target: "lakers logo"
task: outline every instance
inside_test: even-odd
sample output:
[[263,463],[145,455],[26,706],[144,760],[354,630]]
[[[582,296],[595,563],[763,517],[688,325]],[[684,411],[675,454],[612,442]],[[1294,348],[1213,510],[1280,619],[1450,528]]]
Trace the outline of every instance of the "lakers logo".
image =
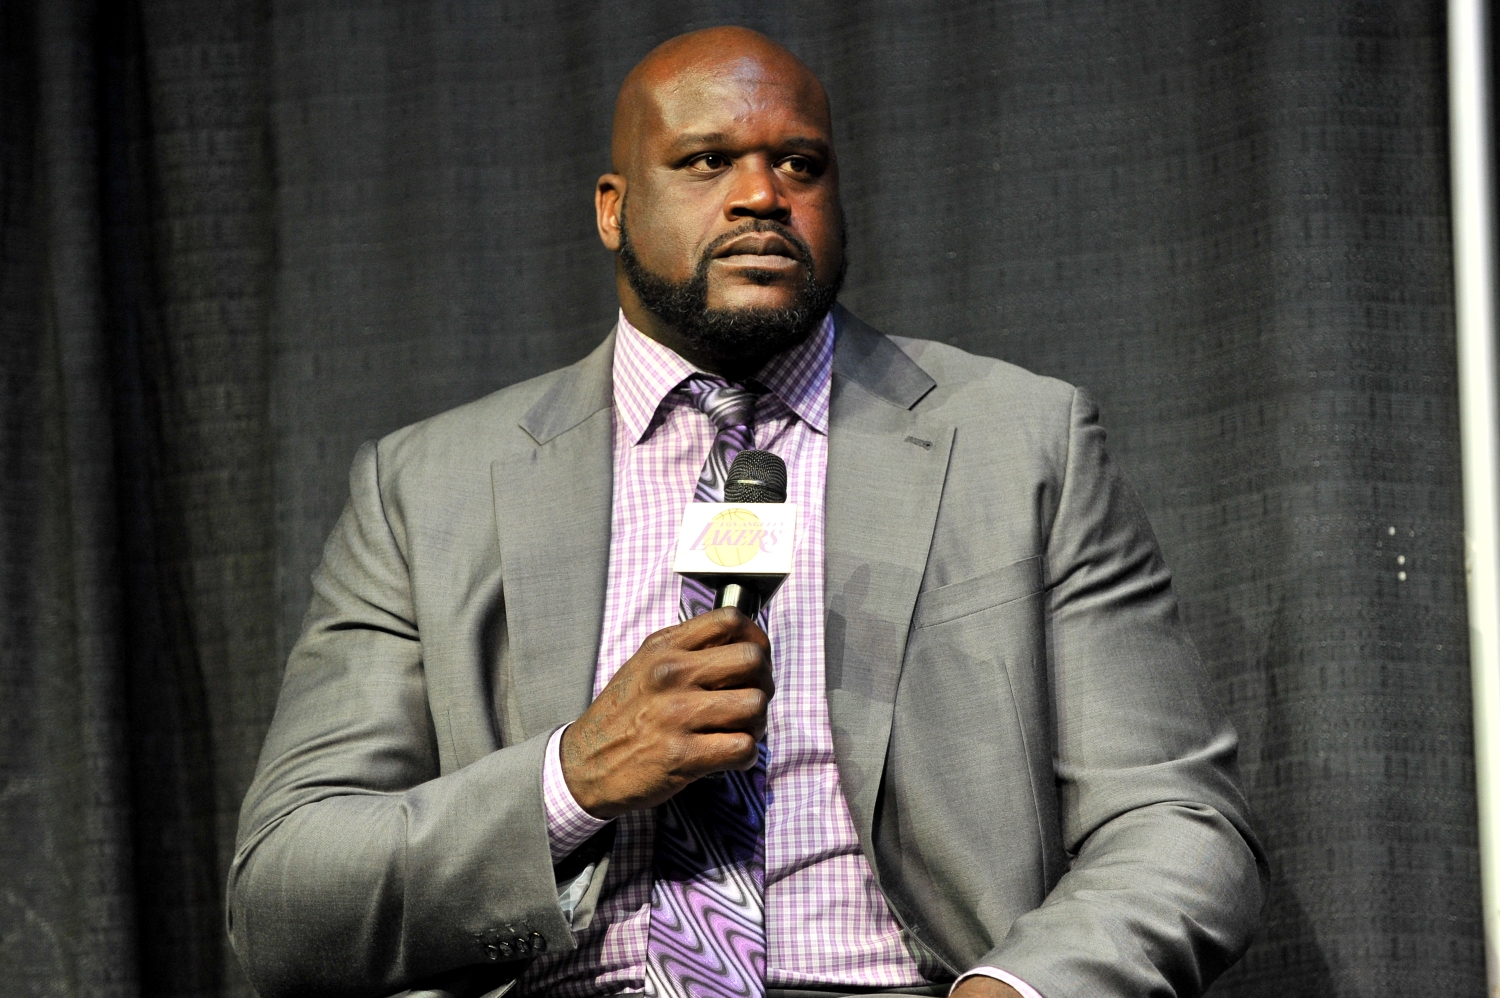
[[726,568],[740,567],[755,557],[761,550],[761,542],[765,532],[758,517],[749,510],[735,508],[726,510],[713,517],[702,539],[704,553],[714,564]]
[[686,504],[680,529],[674,571],[693,578],[724,575],[785,576],[791,572],[797,513],[797,506],[787,503],[758,503],[728,504],[691,502]]

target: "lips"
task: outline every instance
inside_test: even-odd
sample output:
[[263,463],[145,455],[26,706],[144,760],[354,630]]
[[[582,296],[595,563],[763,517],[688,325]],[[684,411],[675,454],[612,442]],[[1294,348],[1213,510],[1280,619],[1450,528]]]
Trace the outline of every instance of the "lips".
[[737,237],[715,251],[712,257],[730,263],[761,267],[788,267],[802,262],[794,246],[779,234],[765,232],[753,232]]

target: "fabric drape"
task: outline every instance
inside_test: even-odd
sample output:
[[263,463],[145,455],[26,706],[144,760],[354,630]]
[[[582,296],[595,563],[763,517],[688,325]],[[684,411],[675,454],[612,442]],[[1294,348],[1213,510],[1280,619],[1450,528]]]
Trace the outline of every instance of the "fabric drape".
[[590,191],[605,168],[613,94],[627,69],[658,41],[690,28],[737,22],[765,31],[797,51],[827,83],[833,104],[852,259],[844,303],[883,331],[943,340],[1087,386],[1101,399],[1112,448],[1151,510],[1194,636],[1242,734],[1242,767],[1273,864],[1273,893],[1257,943],[1214,993],[1261,996],[1483,993],[1459,485],[1442,6],[1439,2],[1053,0],[589,5],[435,0],[0,0],[0,857],[0,973],[16,993],[76,996],[247,996],[223,932],[222,890],[236,816],[309,593],[308,577],[346,494],[347,465],[360,441],[583,356],[614,321],[612,263],[594,233]]

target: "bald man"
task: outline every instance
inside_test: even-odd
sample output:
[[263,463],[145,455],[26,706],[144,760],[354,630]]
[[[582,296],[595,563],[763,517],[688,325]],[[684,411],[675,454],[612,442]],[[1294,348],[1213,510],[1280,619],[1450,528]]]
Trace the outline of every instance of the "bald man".
[[[620,313],[611,334],[587,359],[363,446],[354,462],[349,503],[329,541],[242,820],[229,886],[229,928],[237,953],[262,997],[333,995],[781,998],[887,993],[978,998],[1197,995],[1244,950],[1260,908],[1266,871],[1234,769],[1236,741],[1178,618],[1169,577],[1140,506],[1107,458],[1093,403],[1073,387],[929,341],[884,336],[836,305],[845,247],[828,102],[819,80],[788,51],[752,31],[722,27],[669,40],[632,70],[617,99],[611,166],[595,189],[599,237],[616,258]],[[791,575],[758,617],[714,609],[670,571],[676,530],[688,502],[721,498],[727,462],[750,446],[782,456],[800,519]]]

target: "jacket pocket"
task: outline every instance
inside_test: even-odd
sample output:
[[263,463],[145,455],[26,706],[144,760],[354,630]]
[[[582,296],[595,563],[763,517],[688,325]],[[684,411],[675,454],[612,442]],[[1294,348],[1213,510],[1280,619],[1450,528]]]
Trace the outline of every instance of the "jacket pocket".
[[947,622],[1033,595],[1044,588],[1041,556],[1037,555],[1001,567],[985,574],[945,585],[919,594],[914,610],[912,628],[917,629]]

